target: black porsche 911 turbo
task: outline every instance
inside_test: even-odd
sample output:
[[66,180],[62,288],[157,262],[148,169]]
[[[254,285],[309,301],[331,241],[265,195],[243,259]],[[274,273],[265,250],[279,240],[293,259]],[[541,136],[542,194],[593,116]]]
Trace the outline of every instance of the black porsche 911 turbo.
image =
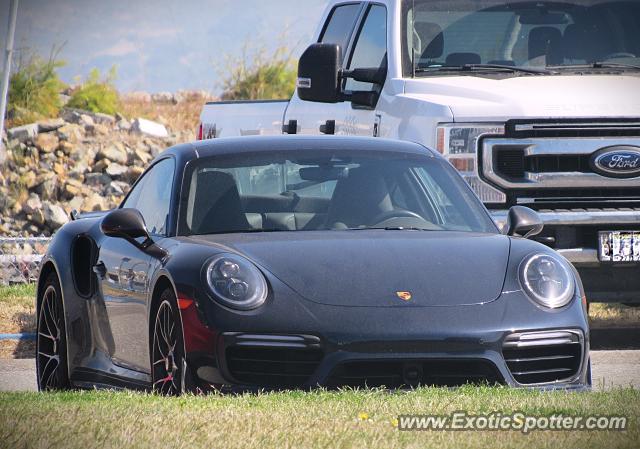
[[546,388],[584,389],[590,385],[589,337],[584,293],[577,273],[565,259],[544,245],[525,238],[539,232],[542,226],[534,211],[516,206],[510,211],[507,231],[501,234],[480,201],[452,166],[436,153],[418,144],[369,138],[281,136],[209,140],[175,146],[160,154],[134,185],[118,210],[79,215],[56,233],[43,260],[38,285],[37,379],[40,389],[111,387],[150,389],[166,394],[213,389],[279,389],[344,386],[401,388],[422,385],[458,385],[470,382]]

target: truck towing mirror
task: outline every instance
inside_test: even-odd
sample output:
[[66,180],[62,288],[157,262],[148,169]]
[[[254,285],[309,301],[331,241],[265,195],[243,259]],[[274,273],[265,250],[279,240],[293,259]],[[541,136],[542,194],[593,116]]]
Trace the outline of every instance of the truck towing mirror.
[[336,103],[343,100],[340,86],[341,82],[341,78],[340,74],[341,70],[342,52],[340,46],[336,44],[316,43],[308,47],[300,58],[298,65],[297,91],[299,98],[303,100],[327,103]]
[[509,209],[507,224],[507,236],[520,235],[526,238],[528,238],[538,234],[542,231],[544,225],[539,215],[532,209],[522,206],[514,206]]

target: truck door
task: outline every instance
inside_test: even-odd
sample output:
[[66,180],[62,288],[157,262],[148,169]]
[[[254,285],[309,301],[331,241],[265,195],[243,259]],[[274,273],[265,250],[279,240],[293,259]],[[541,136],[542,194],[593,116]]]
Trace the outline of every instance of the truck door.
[[[385,5],[373,4],[368,6],[356,31],[356,35],[348,56],[345,61],[346,69],[350,70],[360,68],[378,68],[386,72],[387,58],[387,13]],[[384,101],[383,85],[379,85],[346,79],[343,88],[346,93],[358,91],[363,92],[371,92],[375,94],[376,103],[375,107],[358,105],[353,102],[347,101],[340,103],[341,111],[339,118],[341,125],[338,133],[347,135],[370,136],[378,136],[380,131],[380,123],[383,117],[379,107]]]
[[[287,109],[284,122],[284,127],[297,128],[297,134],[321,134],[321,129],[328,133],[333,122],[336,134],[342,134],[345,114],[345,103],[338,103],[334,104],[300,100],[296,92]],[[364,12],[365,6],[361,1],[336,5],[330,13],[324,25],[318,42],[339,44],[343,53],[343,63],[347,60],[346,56],[355,32],[356,25]]]

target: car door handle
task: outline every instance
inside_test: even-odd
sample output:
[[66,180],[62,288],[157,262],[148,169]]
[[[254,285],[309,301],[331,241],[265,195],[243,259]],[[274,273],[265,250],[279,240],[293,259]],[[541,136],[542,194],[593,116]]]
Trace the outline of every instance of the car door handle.
[[97,264],[93,266],[93,271],[100,279],[104,279],[106,275],[107,270],[105,264],[102,262],[98,262]]

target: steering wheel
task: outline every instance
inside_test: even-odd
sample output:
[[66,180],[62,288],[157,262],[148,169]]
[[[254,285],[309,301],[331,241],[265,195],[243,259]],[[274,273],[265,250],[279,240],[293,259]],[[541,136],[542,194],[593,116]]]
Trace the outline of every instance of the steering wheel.
[[372,223],[377,224],[381,223],[392,218],[401,218],[405,217],[416,218],[425,221],[423,217],[416,213],[412,211],[404,209],[396,209],[392,210],[383,212],[377,216],[372,220]]
[[626,52],[616,52],[606,55],[603,59],[604,61],[612,59],[623,58],[634,58],[638,57],[634,54]]

